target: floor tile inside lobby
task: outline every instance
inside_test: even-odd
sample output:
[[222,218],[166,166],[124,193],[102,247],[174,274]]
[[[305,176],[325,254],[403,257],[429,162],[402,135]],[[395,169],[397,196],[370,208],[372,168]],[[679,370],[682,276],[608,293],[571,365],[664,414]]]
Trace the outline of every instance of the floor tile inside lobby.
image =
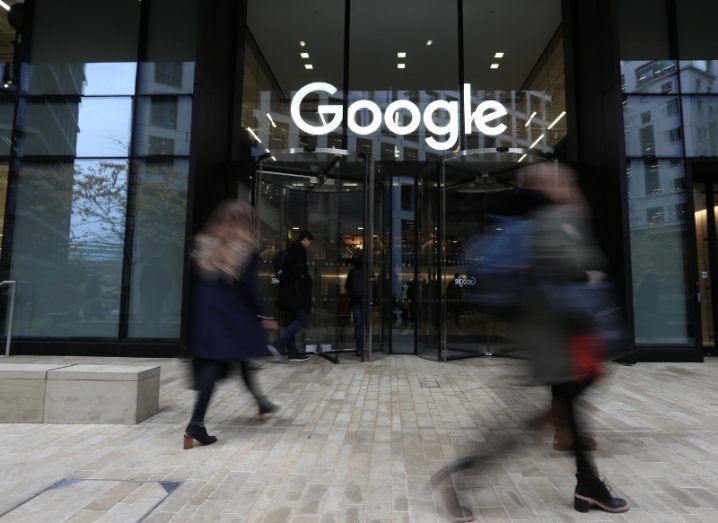
[[473,509],[479,521],[718,521],[718,360],[701,364],[653,363],[626,367],[612,364],[610,375],[585,402],[600,449],[594,454],[601,472],[617,492],[631,500],[631,511],[616,517],[593,511],[584,516],[572,510],[573,464],[568,455],[551,450],[551,432],[525,433],[519,428],[523,419],[549,402],[544,390],[521,386],[522,365],[514,360],[484,359],[442,364],[408,356],[387,358],[372,364],[346,363],[335,365],[319,358],[303,364],[267,364],[260,374],[269,397],[283,406],[276,417],[263,424],[254,419],[255,405],[237,380],[226,380],[217,392],[207,420],[208,427],[221,441],[210,447],[182,451],[182,435],[195,394],[188,387],[185,363],[173,360],[12,357],[5,362],[156,363],[162,365],[161,413],[136,426],[0,424],[0,514],[10,511],[1,521],[134,521],[147,514],[145,521],[307,522],[444,521],[441,484],[430,488],[429,476],[448,461],[478,446],[483,449],[507,437],[519,440],[519,449],[460,479],[462,502]]

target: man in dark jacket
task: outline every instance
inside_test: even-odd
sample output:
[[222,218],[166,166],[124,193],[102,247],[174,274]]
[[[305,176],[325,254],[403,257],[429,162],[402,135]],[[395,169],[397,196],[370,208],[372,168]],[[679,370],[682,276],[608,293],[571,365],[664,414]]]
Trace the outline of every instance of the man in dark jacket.
[[359,255],[354,258],[354,267],[348,272],[345,284],[345,290],[350,300],[351,307],[355,328],[356,355],[362,356],[364,349],[364,335],[363,328],[365,289],[364,285],[365,275],[363,260],[362,256]]
[[282,262],[278,301],[280,310],[285,311],[288,316],[288,323],[275,345],[280,350],[286,347],[290,361],[306,361],[309,357],[305,354],[299,354],[296,344],[296,334],[307,325],[312,301],[312,280],[308,270],[307,259],[307,252],[314,238],[310,231],[301,231],[298,240],[288,248]]

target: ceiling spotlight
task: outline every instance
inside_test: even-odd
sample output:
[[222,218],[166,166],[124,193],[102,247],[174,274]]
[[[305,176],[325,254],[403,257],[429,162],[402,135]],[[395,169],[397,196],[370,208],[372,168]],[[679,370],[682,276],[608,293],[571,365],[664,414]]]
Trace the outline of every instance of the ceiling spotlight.
[[405,69],[405,63],[397,63],[397,68],[400,69]]
[[397,52],[397,57],[400,58],[405,58],[406,56],[406,52]]
[[302,40],[302,41],[299,42],[300,47],[304,47],[306,46],[306,42]]
[[314,69],[313,68],[313,65],[308,63],[306,64],[304,64],[305,69],[310,70]]
[[310,56],[308,52],[301,52],[300,55],[301,58],[304,59],[308,59]]
[[493,58],[500,59],[504,57],[504,52],[496,52]]
[[499,64],[497,63],[493,63],[490,65],[490,69],[497,69],[499,68]]
[[426,46],[430,46],[433,45],[433,40],[427,40],[426,42]]

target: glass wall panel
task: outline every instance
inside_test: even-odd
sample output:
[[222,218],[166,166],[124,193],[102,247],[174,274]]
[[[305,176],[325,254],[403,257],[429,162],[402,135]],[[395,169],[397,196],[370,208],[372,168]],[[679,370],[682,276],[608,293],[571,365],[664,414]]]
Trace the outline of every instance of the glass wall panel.
[[135,154],[143,156],[152,155],[189,155],[192,111],[192,98],[188,96],[178,97],[165,96],[161,97],[137,97],[137,120],[135,124],[135,133],[136,147]]
[[23,101],[22,120],[19,124],[23,132],[23,142],[21,148],[21,155],[52,155],[98,157],[126,157],[128,153],[131,128],[132,102],[130,97],[100,97],[98,98],[83,98],[61,102],[27,99]]
[[682,89],[683,93],[718,93],[718,42],[715,31],[718,18],[718,3],[711,0],[677,0],[677,22]]
[[[426,159],[426,153],[436,152],[435,140],[450,149],[459,146],[461,138],[459,116],[459,82],[458,65],[457,2],[450,0],[415,0],[409,10],[403,0],[390,0],[382,2],[351,2],[349,65],[349,104],[361,99],[370,100],[378,105],[383,115],[388,105],[395,101],[414,102],[422,115],[429,103],[440,100],[455,107],[453,116],[446,108],[436,110],[433,120],[437,125],[447,128],[442,135],[427,133],[425,126],[406,109],[399,109],[394,115],[394,125],[409,128],[408,134],[391,132],[383,118],[377,122],[379,127],[367,136],[349,131],[349,148],[355,150],[357,139],[367,138],[372,141],[372,157],[405,161],[413,156],[422,161]],[[354,115],[355,123],[367,127],[375,118],[364,108]]]
[[507,130],[497,137],[483,135],[476,130],[467,139],[466,149],[503,146],[533,148],[549,153],[566,134],[566,110],[563,44],[561,30],[561,4],[559,0],[536,1],[532,0],[516,0],[509,2],[463,2],[465,82],[472,84],[472,107],[486,100],[499,100],[506,108],[509,114],[500,121],[507,125]]
[[682,136],[679,98],[675,97],[645,96],[628,96],[624,104],[624,130],[626,154],[630,156],[659,156],[678,157],[682,155]]
[[681,160],[632,160],[627,163],[627,177],[629,193],[630,249],[632,264],[635,328],[635,337],[638,344],[690,344],[695,334],[694,316],[691,312],[692,288],[687,282],[689,271],[689,225],[686,220],[686,203],[688,196],[683,188],[683,164]]
[[338,90],[333,94],[315,92],[309,93],[300,107],[300,113],[309,125],[323,125],[316,108],[320,104],[342,105],[343,101],[344,2],[327,2],[323,0],[309,0],[298,2],[291,0],[248,0],[247,32],[242,109],[242,126],[247,128],[258,156],[268,150],[275,151],[292,147],[341,147],[342,124],[327,135],[316,136],[302,130],[293,123],[290,114],[290,103],[297,90],[311,82],[327,82]]
[[129,322],[128,335],[132,337],[159,338],[178,338],[180,334],[187,191],[188,160],[165,160],[152,162],[139,161],[135,163],[135,174],[137,182],[133,226],[133,240]]
[[199,6],[199,0],[152,0],[149,6],[148,32],[145,59],[140,65],[139,93],[146,94],[169,93],[193,93],[197,30],[197,17]]
[[694,97],[683,97],[683,119],[684,123],[686,156],[703,156],[718,157],[718,97]]
[[13,99],[0,99],[0,155],[5,156],[10,154],[10,152],[12,141],[12,135],[14,112],[15,104]]
[[133,94],[135,89],[137,49],[139,37],[140,3],[135,0],[115,0],[111,2],[99,2],[95,0],[75,0],[70,4],[53,0],[38,0],[33,3],[33,31],[27,75],[27,89],[32,94]]
[[23,163],[19,169],[10,279],[18,281],[15,330],[19,336],[117,337],[118,327],[124,236],[127,177],[127,161],[78,160],[66,163]]

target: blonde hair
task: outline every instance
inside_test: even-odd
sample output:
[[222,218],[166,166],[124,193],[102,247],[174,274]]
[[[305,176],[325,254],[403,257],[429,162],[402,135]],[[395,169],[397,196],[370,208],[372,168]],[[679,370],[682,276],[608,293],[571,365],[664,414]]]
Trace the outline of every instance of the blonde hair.
[[193,250],[191,255],[198,268],[203,275],[213,277],[221,277],[233,281],[240,278],[256,247],[256,215],[254,209],[248,204],[237,201],[226,201],[217,208],[202,231],[196,236]]

